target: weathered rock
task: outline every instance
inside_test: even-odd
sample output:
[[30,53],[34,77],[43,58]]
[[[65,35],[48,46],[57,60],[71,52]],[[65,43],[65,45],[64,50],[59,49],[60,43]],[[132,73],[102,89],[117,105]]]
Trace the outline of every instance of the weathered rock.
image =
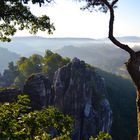
[[24,87],[24,92],[30,95],[31,102],[31,106],[37,109],[48,106],[49,105],[53,105],[57,107],[61,111],[66,114],[73,116],[74,120],[74,130],[71,135],[72,140],[89,140],[90,135],[96,135],[99,131],[110,132],[112,121],[112,110],[110,109],[110,105],[108,101],[105,96],[107,93],[105,86],[105,82],[103,78],[98,75],[96,71],[92,68],[86,66],[85,62],[75,58],[68,64],[57,70],[54,76],[54,80],[52,85],[46,75],[41,74],[37,74],[30,77],[27,81]]
[[47,75],[40,74],[37,74],[33,75],[27,80],[23,89],[23,93],[28,94],[30,98],[31,102],[31,107],[35,109],[40,109],[47,106],[52,104],[51,102],[52,98],[51,89],[51,83],[47,76]]
[[18,89],[12,88],[6,89],[5,87],[5,89],[0,91],[0,103],[9,102],[17,101],[16,100],[18,95],[23,93]]
[[111,127],[112,121],[112,112],[108,101],[105,97],[106,91],[103,79],[92,69],[91,68],[87,68],[85,63],[76,58],[72,60],[72,62],[61,68],[56,71],[54,78],[54,88],[55,100],[54,102],[56,107],[63,112],[63,113],[68,114],[73,116],[75,120],[75,128],[73,132],[72,136],[74,140],[88,140],[91,135],[95,135],[100,131],[109,132]]

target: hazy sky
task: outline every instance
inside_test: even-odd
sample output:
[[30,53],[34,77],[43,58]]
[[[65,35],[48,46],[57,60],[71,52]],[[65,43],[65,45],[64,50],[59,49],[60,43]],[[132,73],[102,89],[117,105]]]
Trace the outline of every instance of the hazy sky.
[[[56,30],[53,35],[48,35],[46,32],[42,33],[38,33],[37,35],[48,37],[77,37],[96,38],[100,38],[107,37],[108,33],[108,26],[109,14],[105,14],[100,12],[92,12],[92,13],[86,10],[87,11],[81,11],[80,8],[84,4],[76,2],[73,0],[57,0],[54,2],[56,3],[49,6],[44,6],[40,8],[38,5],[35,5],[31,6],[31,10],[34,14],[38,16],[44,14],[50,16],[52,22],[54,23]],[[115,9],[115,23],[114,28],[115,28],[114,32],[115,36],[126,36],[124,35],[131,36],[140,36],[140,0],[119,0],[117,9]],[[20,36],[26,35],[30,35],[26,33],[28,32],[21,32],[15,35],[22,35]]]

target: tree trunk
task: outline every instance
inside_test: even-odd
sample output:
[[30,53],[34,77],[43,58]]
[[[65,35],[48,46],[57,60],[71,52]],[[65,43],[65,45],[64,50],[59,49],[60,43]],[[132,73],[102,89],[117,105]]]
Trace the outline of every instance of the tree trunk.
[[137,91],[137,125],[138,129],[137,136],[137,140],[140,140],[140,109],[139,111],[140,107],[140,92]]
[[[112,0],[112,2],[111,2],[108,0],[101,0],[102,3],[106,5],[110,13],[109,28],[109,32],[108,37],[112,42],[113,43],[117,46],[130,54],[130,58],[128,62],[126,64],[127,69],[130,75],[136,86],[137,90],[137,119],[138,129],[138,133],[137,140],[140,140],[140,51],[136,52],[130,47],[129,46],[122,43],[114,37],[113,33],[114,17],[114,12],[115,4],[119,1],[117,0]],[[94,2],[93,5],[94,7]]]
[[130,75],[136,86],[137,90],[137,101],[136,99],[137,103],[137,119],[138,133],[137,140],[140,140],[140,52],[136,52],[135,55],[135,57],[129,59],[129,60],[126,64],[127,69]]

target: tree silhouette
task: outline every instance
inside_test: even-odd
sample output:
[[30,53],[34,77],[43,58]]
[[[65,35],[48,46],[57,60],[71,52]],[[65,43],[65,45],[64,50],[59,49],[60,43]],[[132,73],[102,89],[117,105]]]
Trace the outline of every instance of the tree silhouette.
[[39,3],[40,6],[46,2],[47,3],[49,3],[53,0],[45,0],[47,1],[41,0],[0,0],[0,40],[3,41],[10,41],[10,37],[15,34],[17,30],[22,30],[26,29],[29,30],[30,33],[33,34],[37,33],[39,30],[44,31],[48,31],[49,35],[54,30],[54,26],[53,25],[50,21],[50,19],[48,16],[44,15],[40,17],[37,17],[31,13],[30,9],[27,4],[31,1],[33,4],[38,3]]
[[97,10],[101,11],[105,13],[106,13],[108,10],[110,14],[109,25],[109,29],[108,38],[117,46],[130,54],[130,58],[129,59],[127,63],[126,61],[126,66],[129,73],[136,86],[137,90],[137,107],[138,115],[137,113],[138,121],[138,140],[140,140],[140,51],[136,52],[127,45],[122,43],[115,38],[113,32],[114,26],[114,10],[117,6],[116,5],[118,1],[119,0],[84,0],[82,1],[86,1],[86,5],[83,9]]

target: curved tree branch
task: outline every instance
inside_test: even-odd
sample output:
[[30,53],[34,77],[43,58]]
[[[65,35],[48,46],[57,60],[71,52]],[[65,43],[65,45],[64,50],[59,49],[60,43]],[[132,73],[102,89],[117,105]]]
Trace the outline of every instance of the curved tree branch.
[[128,52],[132,58],[135,54],[135,51],[128,46],[129,45],[123,44],[114,37],[113,32],[114,26],[113,28],[114,22],[114,9],[113,8],[115,4],[116,4],[118,0],[114,0],[111,4],[106,0],[102,0],[108,8],[110,13],[109,28],[109,33],[108,37],[115,45],[124,50]]

